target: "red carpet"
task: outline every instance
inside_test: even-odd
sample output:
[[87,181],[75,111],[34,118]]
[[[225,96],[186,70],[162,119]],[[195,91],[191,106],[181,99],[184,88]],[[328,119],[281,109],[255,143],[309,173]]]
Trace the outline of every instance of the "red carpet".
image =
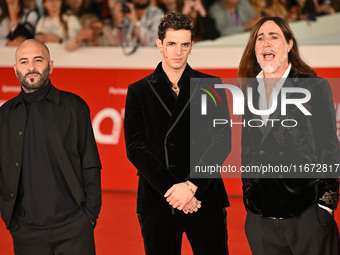
[[[144,255],[142,239],[136,214],[136,193],[103,192],[103,205],[99,220],[95,232],[97,255]],[[228,208],[228,219],[229,249],[231,255],[251,255],[250,250],[245,237],[244,230],[245,212],[241,197],[230,197],[231,207]],[[11,236],[4,226],[1,220],[0,227],[0,255],[10,255],[14,254],[13,252]],[[182,255],[192,255],[188,241],[184,238]],[[340,218],[337,214],[337,222],[340,222]]]

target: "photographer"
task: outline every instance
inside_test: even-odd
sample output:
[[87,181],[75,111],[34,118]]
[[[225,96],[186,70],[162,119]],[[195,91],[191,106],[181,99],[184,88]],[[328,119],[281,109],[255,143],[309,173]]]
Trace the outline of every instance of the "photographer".
[[132,0],[132,2],[119,1],[119,2],[115,8],[119,8],[115,12],[117,19],[115,23],[115,28],[114,34],[122,34],[122,36],[116,36],[121,39],[120,44],[123,44],[127,46],[155,46],[155,42],[157,37],[158,26],[160,21],[160,19],[164,17],[164,13],[161,9],[150,4],[150,0]]
[[74,51],[80,47],[89,46],[114,46],[118,45],[117,41],[116,41],[112,32],[112,27],[108,25],[104,25],[95,14],[84,14],[80,20],[81,28],[77,36],[69,40],[65,44],[65,49],[69,51]]

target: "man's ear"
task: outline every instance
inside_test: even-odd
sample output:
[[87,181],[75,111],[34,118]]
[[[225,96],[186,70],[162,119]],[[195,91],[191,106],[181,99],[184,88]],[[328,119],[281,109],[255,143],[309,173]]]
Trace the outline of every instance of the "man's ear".
[[163,47],[163,42],[159,39],[157,37],[156,42],[156,44],[159,51],[162,53]]
[[17,64],[13,65],[13,67],[16,77],[17,75],[17,69],[16,65]]
[[288,52],[290,52],[291,48],[292,50],[293,44],[294,44],[292,39],[290,39],[288,45]]
[[53,71],[54,66],[54,62],[52,59],[49,63],[50,71],[50,75]]
[[190,49],[189,54],[190,55],[193,47],[194,41],[192,40]]

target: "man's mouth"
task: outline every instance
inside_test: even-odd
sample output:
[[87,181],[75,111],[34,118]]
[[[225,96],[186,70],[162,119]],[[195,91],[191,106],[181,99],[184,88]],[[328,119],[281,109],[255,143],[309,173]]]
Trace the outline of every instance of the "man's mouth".
[[262,51],[261,54],[265,61],[270,61],[274,59],[276,55],[276,52],[274,50],[268,49],[266,49]]
[[268,61],[269,61],[275,58],[275,54],[274,54],[270,52],[267,52],[262,54],[264,59]]
[[40,76],[40,74],[38,73],[28,73],[27,75],[26,73],[26,78],[34,78],[38,76]]

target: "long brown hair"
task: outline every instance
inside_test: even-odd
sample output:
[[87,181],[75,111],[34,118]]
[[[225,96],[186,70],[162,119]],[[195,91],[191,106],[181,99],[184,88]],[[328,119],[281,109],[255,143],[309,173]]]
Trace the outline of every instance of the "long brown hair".
[[[0,17],[0,23],[7,17],[9,17],[9,12],[7,4],[5,0],[0,0],[1,2],[0,8],[1,12]],[[24,12],[24,7],[23,0],[19,0],[18,3],[20,7],[20,12],[19,10],[18,17],[21,18],[23,16]]]
[[[60,9],[59,18],[62,28],[63,26],[64,33],[66,38],[68,38],[68,27],[67,23],[64,19],[63,16],[64,14],[69,15],[67,14],[66,13],[66,6],[64,0],[59,0],[61,1],[61,5]],[[44,16],[49,16],[48,12],[46,8],[44,8]],[[48,0],[43,0],[43,2],[45,2]]]
[[255,47],[257,35],[259,30],[264,23],[268,21],[273,21],[279,26],[288,44],[291,39],[293,41],[293,45],[292,49],[288,52],[288,60],[291,64],[293,69],[298,72],[304,74],[311,74],[316,75],[315,71],[308,65],[302,59],[299,53],[298,46],[297,42],[293,33],[291,29],[287,23],[282,18],[278,17],[265,17],[256,23],[251,32],[249,38],[247,45],[244,51],[239,65],[238,74],[238,78],[240,79],[241,87],[244,93],[249,85],[242,79],[251,78],[255,78],[258,73],[262,70],[260,66],[257,61],[255,53]]

